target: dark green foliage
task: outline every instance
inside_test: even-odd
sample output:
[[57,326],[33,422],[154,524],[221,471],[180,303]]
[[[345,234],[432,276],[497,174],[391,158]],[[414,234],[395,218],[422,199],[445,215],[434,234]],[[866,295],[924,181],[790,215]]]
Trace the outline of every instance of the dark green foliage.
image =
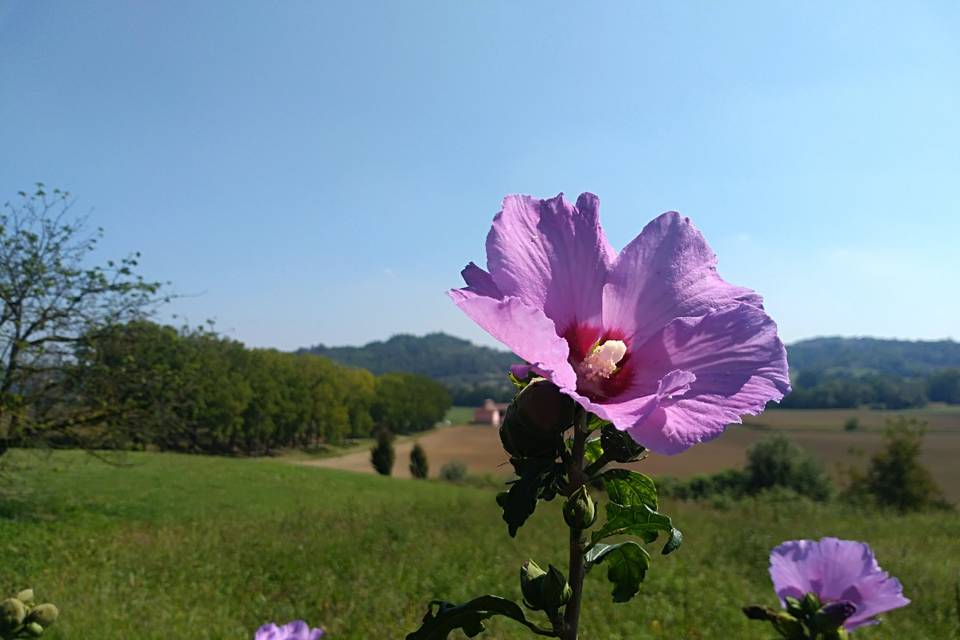
[[411,474],[414,478],[423,479],[428,477],[429,471],[429,467],[426,453],[419,443],[415,443],[411,451],[409,468]]
[[845,421],[844,426],[844,430],[849,432],[856,431],[860,428],[859,419],[856,417],[851,417]]
[[405,434],[429,429],[442,420],[451,405],[450,395],[442,385],[424,376],[408,373],[386,373],[377,378],[373,402],[369,411],[377,427],[384,427],[397,434]]
[[953,404],[960,404],[960,368],[951,368],[935,373],[928,378],[928,394],[931,401]]
[[865,472],[853,472],[846,496],[854,501],[869,501],[879,506],[892,508],[904,512],[948,507],[943,495],[928,471],[919,460],[926,424],[917,421],[901,418],[890,422],[884,436],[885,447],[871,458]]
[[378,473],[385,476],[391,475],[393,466],[395,461],[395,451],[393,442],[394,436],[388,429],[380,429],[377,434],[377,441],[375,446],[371,450],[371,464]]
[[452,393],[454,405],[479,406],[487,398],[505,402],[513,397],[514,389],[505,375],[511,365],[519,361],[512,353],[474,345],[468,341],[441,333],[433,333],[420,337],[409,335],[396,335],[385,341],[375,341],[361,347],[327,347],[321,344],[299,352],[321,355],[351,366],[363,367],[378,375],[391,372],[401,371],[430,377],[442,383]]
[[512,619],[541,635],[554,635],[527,620],[521,607],[514,602],[495,596],[489,595],[476,598],[462,605],[456,605],[448,602],[438,601],[431,602],[420,628],[406,636],[406,640],[446,640],[454,630],[460,629],[469,637],[473,637],[485,630],[485,620],[497,615]]
[[219,453],[261,453],[284,447],[311,447],[323,443],[338,443],[349,437],[368,437],[376,424],[406,433],[431,427],[442,418],[450,402],[445,390],[430,379],[406,374],[388,374],[378,379],[365,370],[346,367],[319,356],[290,354],[268,349],[248,349],[205,328],[177,329],[139,320],[88,336],[76,347],[74,363],[67,369],[70,401],[87,405],[89,413],[101,409],[104,415],[96,430],[89,428],[88,438],[98,433],[127,435],[121,446],[155,446],[168,450]]
[[806,450],[802,449],[783,436],[778,435],[760,442],[752,446],[747,453],[747,463],[744,473],[744,491],[749,494],[757,494],[764,490],[779,487],[790,489],[808,498],[819,501],[828,499],[833,491],[831,481],[821,467]]
[[462,462],[454,460],[446,464],[440,469],[439,476],[444,481],[457,483],[462,482],[467,478],[467,468]]

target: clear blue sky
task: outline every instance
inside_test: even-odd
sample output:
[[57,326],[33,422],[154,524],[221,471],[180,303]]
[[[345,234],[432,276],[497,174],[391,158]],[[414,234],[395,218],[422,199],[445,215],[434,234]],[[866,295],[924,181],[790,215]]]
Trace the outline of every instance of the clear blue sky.
[[918,338],[960,337],[960,3],[800,2],[340,2],[55,1],[0,0],[0,198],[39,181],[69,189],[107,234],[105,253],[141,250],[145,275],[171,280],[185,297],[172,308],[195,323],[213,317],[224,332],[257,347],[360,343],[397,333],[442,330],[491,344],[447,299],[443,290],[460,284],[458,271],[469,259],[484,263],[483,238],[504,193],[596,192],[611,243],[620,248],[658,213],[674,208],[692,217],[720,256],[720,274],[763,293],[786,341],[825,334]]

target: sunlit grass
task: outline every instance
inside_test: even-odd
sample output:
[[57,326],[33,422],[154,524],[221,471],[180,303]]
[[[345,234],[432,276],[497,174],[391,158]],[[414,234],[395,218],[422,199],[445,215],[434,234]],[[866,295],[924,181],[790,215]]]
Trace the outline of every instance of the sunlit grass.
[[[8,592],[29,585],[62,608],[62,617],[46,637],[68,639],[248,638],[262,621],[301,618],[327,627],[332,638],[400,638],[417,626],[424,604],[433,597],[462,600],[488,591],[516,598],[518,565],[532,553],[539,563],[566,564],[561,522],[555,503],[539,511],[515,540],[508,539],[491,491],[432,482],[401,480],[303,467],[276,462],[159,454],[126,455],[125,466],[109,466],[81,454],[61,453],[47,459],[31,457],[16,482],[35,490],[24,504],[14,505],[15,518],[0,519],[0,583]],[[858,632],[859,639],[955,637],[958,630],[953,592],[960,555],[960,516],[935,514],[900,517],[843,511],[840,507],[749,502],[724,511],[687,503],[663,505],[685,532],[685,546],[668,558],[656,555],[641,596],[627,605],[612,605],[602,571],[588,577],[583,639],[654,638],[770,638],[765,627],[743,620],[738,607],[749,602],[774,603],[766,572],[768,549],[785,539],[829,535],[869,540],[884,567],[901,578],[914,605],[890,615],[883,625]],[[526,638],[509,623],[495,623],[486,638]]]

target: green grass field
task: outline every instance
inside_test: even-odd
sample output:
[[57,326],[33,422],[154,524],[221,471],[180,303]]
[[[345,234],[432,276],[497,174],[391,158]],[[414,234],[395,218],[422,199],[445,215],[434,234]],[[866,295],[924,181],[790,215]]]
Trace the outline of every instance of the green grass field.
[[[80,453],[61,453],[45,458],[12,453],[26,467],[16,475],[17,485],[31,492],[22,503],[4,502],[0,523],[0,585],[9,592],[29,585],[61,607],[63,617],[44,638],[113,640],[248,638],[262,621],[301,618],[326,626],[332,639],[401,638],[416,626],[427,600],[437,597],[460,601],[489,591],[516,598],[518,566],[533,553],[537,562],[565,565],[561,519],[554,503],[538,512],[515,540],[508,539],[491,491],[431,482],[394,479],[286,464],[277,461],[157,454],[129,454],[125,466],[110,466]],[[641,596],[626,605],[612,605],[603,574],[589,575],[582,637],[586,640],[662,638],[771,638],[765,627],[743,620],[738,607],[749,602],[775,603],[765,570],[769,548],[786,539],[830,534],[870,541],[885,568],[902,579],[913,605],[890,615],[885,624],[856,633],[859,640],[952,638],[960,631],[954,593],[960,561],[960,516],[953,514],[898,516],[843,511],[840,507],[748,502],[723,511],[689,503],[663,505],[686,534],[684,546],[670,557],[656,555]],[[495,623],[483,638],[527,638],[509,623]]]

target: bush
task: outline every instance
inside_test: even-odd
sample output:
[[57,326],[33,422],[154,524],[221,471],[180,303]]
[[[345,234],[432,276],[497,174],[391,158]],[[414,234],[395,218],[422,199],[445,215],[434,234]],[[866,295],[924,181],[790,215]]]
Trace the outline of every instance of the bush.
[[844,426],[844,431],[851,432],[859,430],[860,425],[857,417],[851,417],[845,421]]
[[784,436],[778,435],[753,445],[747,452],[748,461],[745,470],[745,492],[754,495],[762,491],[776,487],[787,488],[816,501],[823,501],[829,499],[833,492],[832,483],[821,467],[808,452],[794,444]]
[[411,475],[415,478],[424,479],[428,477],[429,467],[425,451],[418,443],[415,443],[410,455],[410,463],[409,467]]
[[462,482],[466,479],[467,471],[465,464],[459,461],[452,461],[442,467],[439,474],[441,479],[450,482]]
[[930,473],[921,463],[919,458],[926,427],[925,423],[912,419],[902,418],[889,422],[884,435],[884,448],[872,457],[865,473],[852,472],[851,482],[845,496],[853,502],[869,502],[879,506],[892,508],[904,512],[949,507]]
[[393,435],[388,429],[380,429],[377,435],[377,443],[371,450],[371,462],[376,471],[380,474],[387,476],[391,475],[392,470],[395,460],[395,452],[393,442]]

